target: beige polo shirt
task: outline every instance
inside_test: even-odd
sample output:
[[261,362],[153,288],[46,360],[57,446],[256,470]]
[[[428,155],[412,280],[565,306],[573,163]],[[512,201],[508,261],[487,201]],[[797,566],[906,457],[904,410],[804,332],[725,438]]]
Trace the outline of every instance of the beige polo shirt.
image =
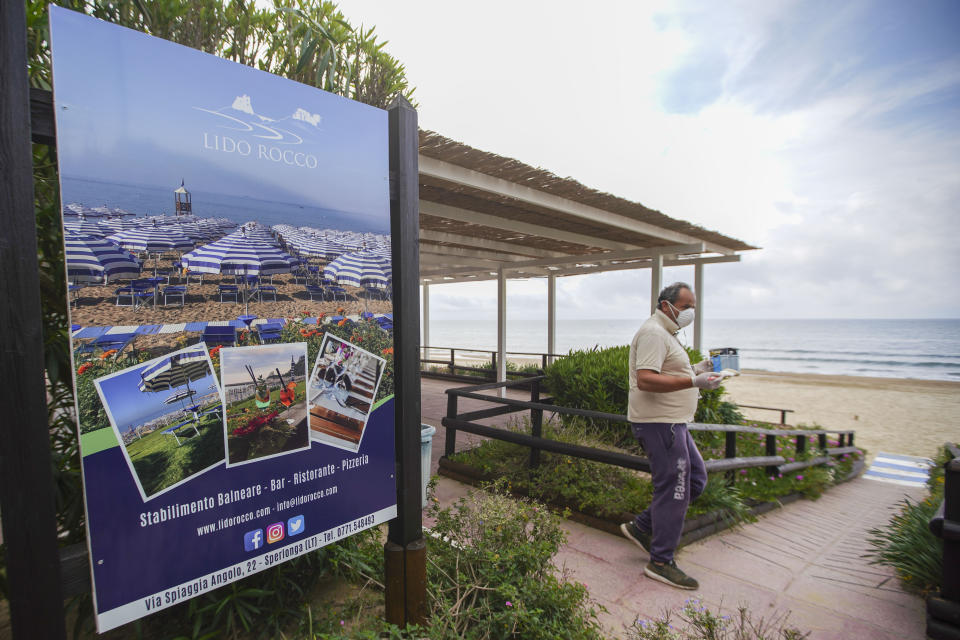
[[691,422],[696,411],[699,394],[697,387],[670,392],[647,392],[637,388],[636,371],[640,369],[652,370],[658,373],[690,378],[694,375],[686,352],[674,334],[680,329],[677,324],[658,308],[651,317],[645,321],[632,339],[629,355],[629,385],[628,416],[629,422],[649,422],[682,423]]

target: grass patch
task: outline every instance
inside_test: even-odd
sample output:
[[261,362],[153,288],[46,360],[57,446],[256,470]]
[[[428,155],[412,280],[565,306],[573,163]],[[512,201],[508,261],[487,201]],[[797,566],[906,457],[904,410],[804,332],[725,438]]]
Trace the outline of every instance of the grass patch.
[[224,459],[222,424],[217,414],[205,416],[197,426],[198,436],[188,424],[177,431],[181,443],[179,447],[175,438],[159,429],[127,445],[126,449],[144,492],[148,496],[159,492]]

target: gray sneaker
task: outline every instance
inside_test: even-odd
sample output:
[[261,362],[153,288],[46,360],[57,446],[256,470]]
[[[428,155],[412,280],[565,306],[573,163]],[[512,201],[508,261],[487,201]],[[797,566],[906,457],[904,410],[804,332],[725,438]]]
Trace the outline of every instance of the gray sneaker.
[[690,577],[677,567],[675,560],[668,563],[659,564],[651,562],[646,565],[644,572],[648,577],[678,588],[690,590],[695,590],[699,588],[698,582],[694,579]]
[[633,542],[649,554],[651,543],[651,534],[644,532],[638,528],[634,522],[630,521],[620,525],[620,529],[624,536]]

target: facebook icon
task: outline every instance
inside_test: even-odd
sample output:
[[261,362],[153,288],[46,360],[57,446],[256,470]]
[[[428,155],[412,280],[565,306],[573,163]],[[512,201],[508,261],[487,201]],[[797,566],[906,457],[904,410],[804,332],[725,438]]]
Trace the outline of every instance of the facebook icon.
[[262,528],[257,530],[251,531],[244,534],[244,547],[245,551],[253,551],[258,549],[264,545]]

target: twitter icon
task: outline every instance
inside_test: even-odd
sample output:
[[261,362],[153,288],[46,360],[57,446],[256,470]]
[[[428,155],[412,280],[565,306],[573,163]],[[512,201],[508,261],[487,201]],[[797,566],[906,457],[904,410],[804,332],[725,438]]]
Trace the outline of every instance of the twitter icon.
[[288,519],[287,524],[287,535],[290,537],[303,533],[305,529],[304,515],[298,515]]

